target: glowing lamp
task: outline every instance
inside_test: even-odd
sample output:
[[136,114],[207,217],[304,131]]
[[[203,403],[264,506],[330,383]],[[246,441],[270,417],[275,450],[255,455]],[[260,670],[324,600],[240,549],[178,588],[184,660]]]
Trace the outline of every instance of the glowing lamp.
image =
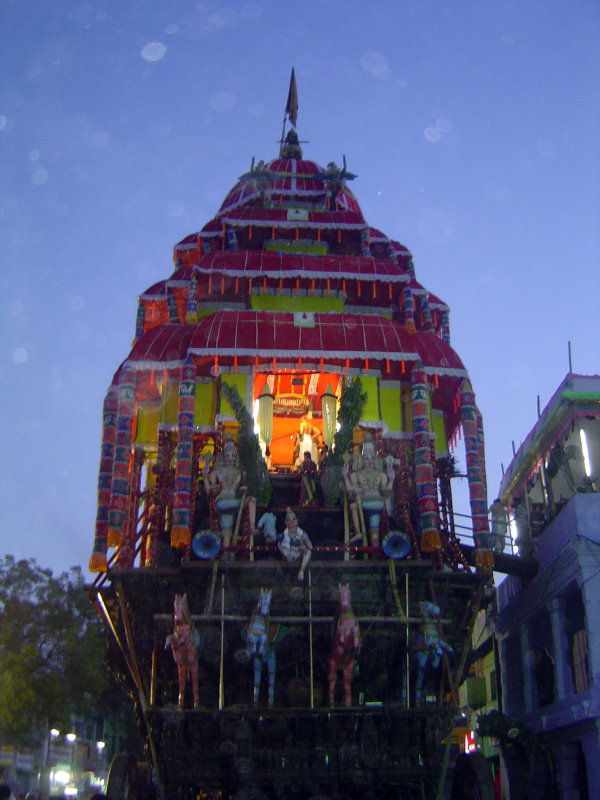
[[258,422],[260,437],[264,443],[266,448],[268,448],[272,439],[273,425],[273,408],[274,398],[270,393],[268,384],[265,383],[263,390],[258,399]]
[[333,444],[336,428],[336,423],[337,399],[330,384],[328,384],[325,393],[321,396],[322,404],[323,435],[325,443],[331,448]]
[[591,478],[592,471],[591,467],[591,463],[587,439],[585,430],[582,428],[580,428],[580,438],[582,453],[583,456],[585,473],[588,478]]

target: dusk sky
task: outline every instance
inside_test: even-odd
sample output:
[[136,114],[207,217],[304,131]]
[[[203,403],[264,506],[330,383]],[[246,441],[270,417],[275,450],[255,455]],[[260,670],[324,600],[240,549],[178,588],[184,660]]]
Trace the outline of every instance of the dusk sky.
[[[136,0],[1,0],[0,5],[0,145],[1,361],[3,440],[0,471],[1,551],[60,571],[79,564],[86,570],[93,542],[103,397],[134,336],[137,295],[172,272],[172,245],[204,225],[254,157],[267,161],[277,155],[291,68],[295,67],[299,98],[298,131],[306,157],[322,165],[347,158],[348,169],[359,176],[350,185],[368,222],[411,249],[419,282],[450,305],[452,345],[468,369],[485,426],[489,503],[496,497],[502,470],[537,419],[537,396],[544,406],[568,371],[568,341],[575,373],[600,373],[600,4],[595,0],[381,0],[278,0],[227,3]],[[464,468],[464,448],[455,453]]]

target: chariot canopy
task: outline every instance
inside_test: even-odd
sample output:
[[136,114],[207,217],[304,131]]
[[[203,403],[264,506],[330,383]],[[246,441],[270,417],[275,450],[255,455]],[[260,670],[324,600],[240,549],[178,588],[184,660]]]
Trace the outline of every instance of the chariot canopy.
[[[324,166],[305,157],[296,130],[297,92],[292,74],[279,155],[269,161],[251,157],[249,167],[235,182],[212,219],[174,245],[172,273],[139,295],[133,347],[117,371],[108,393],[105,420],[106,453],[114,439],[113,458],[104,458],[101,466],[100,543],[109,506],[126,505],[133,473],[123,464],[132,452],[149,475],[164,443],[189,441],[190,448],[172,447],[173,469],[185,472],[191,496],[178,500],[188,508],[185,524],[192,526],[192,471],[197,468],[196,452],[210,438],[218,451],[225,429],[236,437],[236,413],[222,387],[234,387],[261,437],[261,448],[272,469],[297,467],[297,450],[290,445],[297,435],[295,417],[311,412],[313,427],[323,433],[327,416],[327,441],[333,442],[335,416],[344,388],[359,376],[368,398],[357,428],[376,434],[377,448],[409,463],[417,496],[424,485],[429,505],[435,501],[432,469],[415,463],[415,453],[431,449],[432,457],[447,459],[466,425],[475,425],[475,437],[482,430],[463,363],[450,344],[449,307],[418,280],[410,249],[367,222],[349,183],[358,182],[344,153],[335,154]],[[475,510],[480,517],[485,481],[483,447],[467,456],[467,468],[475,477]]]

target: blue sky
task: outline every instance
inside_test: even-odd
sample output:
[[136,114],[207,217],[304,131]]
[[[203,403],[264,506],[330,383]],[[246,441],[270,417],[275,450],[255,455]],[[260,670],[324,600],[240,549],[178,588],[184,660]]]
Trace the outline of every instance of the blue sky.
[[276,155],[291,67],[295,67],[299,96],[298,129],[306,157],[323,164],[347,156],[348,168],[358,175],[352,186],[368,221],[412,250],[418,280],[450,305],[452,344],[468,368],[485,422],[489,502],[495,497],[504,465],[535,422],[537,395],[544,406],[568,370],[567,342],[571,340],[574,372],[600,373],[600,6],[594,0],[539,0],[361,2],[357,0],[217,2],[3,0],[0,4],[0,154],[1,350],[3,442],[0,467],[0,549],[59,571],[77,563],[86,568],[93,540],[103,396],[134,335],[137,294],[172,271],[172,246],[211,218],[237,177],[248,170],[252,156],[267,160]]

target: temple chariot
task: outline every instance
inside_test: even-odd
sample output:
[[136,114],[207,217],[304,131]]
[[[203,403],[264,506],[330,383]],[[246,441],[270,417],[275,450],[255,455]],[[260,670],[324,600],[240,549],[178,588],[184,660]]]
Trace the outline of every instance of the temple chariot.
[[[293,75],[278,156],[268,162],[252,160],[209,223],[174,246],[172,274],[139,295],[133,347],[115,374],[104,401],[96,531],[89,569],[98,575],[88,591],[106,623],[109,666],[134,699],[149,763],[137,764],[127,753],[116,757],[109,776],[108,797],[217,798],[381,798],[488,797],[489,783],[478,758],[457,760],[452,733],[460,716],[457,688],[465,668],[472,625],[487,596],[493,562],[489,545],[482,422],[465,366],[450,345],[449,307],[418,281],[410,250],[366,222],[351,187],[357,176],[348,171],[345,155],[323,166],[305,158],[296,130],[297,100]],[[467,476],[472,519],[470,547],[461,542],[453,523],[452,482],[457,473],[457,446]]]

